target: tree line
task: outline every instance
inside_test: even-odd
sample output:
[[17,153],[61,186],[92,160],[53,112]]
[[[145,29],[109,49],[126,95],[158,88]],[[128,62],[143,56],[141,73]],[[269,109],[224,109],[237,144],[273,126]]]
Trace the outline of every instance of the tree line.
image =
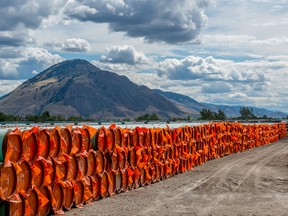
[[60,115],[50,115],[50,114],[47,110],[40,115],[27,115],[26,117],[22,117],[15,115],[5,115],[4,113],[0,112],[0,122],[7,122],[12,121],[10,122],[17,121],[22,121],[35,122],[35,123],[39,122],[43,122],[62,121],[83,121],[88,119],[84,119],[80,116],[71,116],[67,118],[64,117]]
[[[208,109],[202,109],[200,112],[200,120],[226,120],[227,118],[225,112],[219,109],[218,112],[213,112],[212,110]],[[268,115],[264,115],[260,117],[257,117],[254,113],[252,108],[246,107],[241,107],[239,111],[239,114],[240,116],[236,118],[239,119],[247,120],[252,119],[268,119],[270,118],[266,116]],[[288,119],[288,116],[285,118]]]
[[225,113],[223,113],[225,112],[219,109],[218,112],[214,112],[209,109],[202,109],[200,112],[200,120],[220,120],[224,121],[227,117]]
[[[84,118],[80,116],[70,116],[66,118],[60,115],[51,115],[47,110],[40,115],[27,115],[26,117],[22,117],[15,115],[5,115],[4,113],[0,112],[0,122],[13,122],[15,121],[20,122],[22,121],[39,123],[40,122],[54,122],[61,121],[59,122],[66,121],[80,122],[83,121],[96,121],[101,122],[101,119],[97,120],[95,119],[88,118]],[[139,116],[133,119],[136,121],[146,121],[144,122],[152,121],[156,121],[160,120],[159,116],[158,115],[154,113],[150,114],[147,113]],[[113,121],[120,121],[129,122],[132,120],[129,118],[125,118],[122,120],[116,119]],[[108,120],[102,119],[104,121],[110,121]]]
[[[38,122],[71,121],[75,122],[88,121],[96,121],[96,119],[84,118],[80,116],[71,116],[66,118],[60,115],[50,115],[49,111],[45,111],[40,115],[28,115],[24,118],[16,115],[6,115],[0,111],[0,122],[11,122],[16,121],[18,122],[23,121],[39,123]],[[216,112],[215,112],[210,109],[205,108],[200,111],[200,116],[197,120],[219,120],[223,121],[227,119],[227,117],[224,111],[220,109]],[[239,111],[240,116],[236,119],[242,119],[246,120],[251,119],[256,119],[258,118],[254,113],[252,108],[245,107],[241,107]],[[157,114],[153,113],[151,114],[147,113],[139,116],[135,118],[134,117],[134,121],[142,121],[146,122],[151,121],[157,121],[161,120]],[[189,116],[186,118],[177,118],[175,117],[170,119],[169,121],[191,121],[193,117]],[[132,119],[126,118],[122,120],[114,120],[119,121],[130,122]],[[261,119],[270,119],[266,115],[262,115]],[[97,120],[100,122],[102,120]],[[288,119],[288,116],[285,118]],[[110,120],[105,120],[108,121]]]

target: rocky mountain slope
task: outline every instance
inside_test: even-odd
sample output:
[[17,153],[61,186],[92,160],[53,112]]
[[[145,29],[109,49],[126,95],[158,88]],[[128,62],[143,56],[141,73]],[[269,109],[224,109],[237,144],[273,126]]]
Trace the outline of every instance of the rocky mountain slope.
[[28,80],[0,100],[0,108],[3,113],[24,116],[31,114],[40,114],[47,110],[53,115],[61,115],[66,117],[72,115],[77,116],[108,119],[115,118],[134,117],[146,113],[155,113],[163,118],[168,118],[171,116],[180,116],[184,115],[183,111],[179,110],[175,105],[164,97],[144,86],[139,86],[132,82],[126,76],[120,76],[115,73],[101,70],[87,61],[83,60],[70,60],[54,65],[33,78]]

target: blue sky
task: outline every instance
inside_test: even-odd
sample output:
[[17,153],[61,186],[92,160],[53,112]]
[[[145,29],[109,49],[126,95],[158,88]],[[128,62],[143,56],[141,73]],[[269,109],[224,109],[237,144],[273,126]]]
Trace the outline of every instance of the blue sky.
[[69,59],[78,58],[86,59],[98,67],[124,75],[137,84],[159,89],[166,91],[171,91],[187,95],[199,101],[220,104],[254,106],[263,107],[288,113],[287,86],[288,76],[288,0],[156,0],[28,0],[1,0],[0,5],[0,96],[8,93],[23,82],[56,63]]

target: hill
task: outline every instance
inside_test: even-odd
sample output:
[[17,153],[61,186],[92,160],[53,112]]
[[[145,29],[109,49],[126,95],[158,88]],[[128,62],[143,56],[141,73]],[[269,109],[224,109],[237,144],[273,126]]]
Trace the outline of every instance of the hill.
[[0,108],[3,113],[24,116],[31,114],[34,115],[39,115],[46,111],[53,115],[61,115],[66,117],[71,115],[78,116],[105,119],[130,117],[134,117],[146,113],[155,113],[163,118],[168,118],[172,116],[181,116],[185,114],[180,110],[171,102],[164,97],[144,86],[140,86],[130,81],[127,77],[118,75],[115,73],[101,70],[87,61],[78,59],[63,62],[50,67],[33,78],[28,80],[0,100]]
[[[171,92],[165,92],[158,90],[153,90],[156,92],[161,95],[165,97],[172,102],[180,109],[184,112],[188,113],[197,117],[201,116],[200,115],[199,112],[203,109],[210,109],[216,113],[219,109],[224,111],[228,118],[229,117],[236,117],[240,115],[239,113],[241,106],[218,105],[214,104],[206,103],[201,103],[192,98],[188,96]],[[263,108],[253,107],[249,107],[253,109],[253,111],[256,116],[261,117],[265,115],[269,117],[278,118],[286,117],[287,115],[288,114],[282,112],[276,111],[271,111]]]
[[166,92],[156,89],[153,91],[163,96],[169,100],[173,103],[174,103],[176,107],[177,107],[184,112],[190,115],[197,117],[199,117],[200,114],[199,113],[203,108],[207,108],[206,106],[198,102],[192,98],[188,96],[176,93],[170,92]]
[[[204,103],[202,104],[206,106],[209,108],[214,111],[216,111],[219,109],[223,110],[227,115],[229,117],[234,117],[239,116],[239,112],[241,107],[244,107],[242,106],[236,106],[222,105],[218,105],[206,103]],[[273,111],[262,108],[257,107],[249,106],[249,108],[252,108],[254,115],[258,116],[256,117],[261,117],[265,115],[268,117],[277,118],[282,118],[287,116],[287,114],[279,111]]]

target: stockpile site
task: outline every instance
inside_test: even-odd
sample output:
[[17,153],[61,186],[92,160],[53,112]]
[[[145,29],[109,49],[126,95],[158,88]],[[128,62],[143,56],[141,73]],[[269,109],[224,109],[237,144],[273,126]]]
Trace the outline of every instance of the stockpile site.
[[[223,122],[173,128],[147,128],[143,127],[127,128],[122,128],[113,124],[108,127],[95,128],[91,126],[73,126],[46,128],[39,127],[4,129],[0,129],[1,160],[0,179],[1,215],[52,215],[56,214],[79,215],[126,215],[130,214],[151,215],[176,215],[182,214],[207,215],[260,214],[283,214],[288,213],[287,196],[288,153],[285,123],[265,124],[245,124]],[[262,200],[257,201],[261,193]]]

